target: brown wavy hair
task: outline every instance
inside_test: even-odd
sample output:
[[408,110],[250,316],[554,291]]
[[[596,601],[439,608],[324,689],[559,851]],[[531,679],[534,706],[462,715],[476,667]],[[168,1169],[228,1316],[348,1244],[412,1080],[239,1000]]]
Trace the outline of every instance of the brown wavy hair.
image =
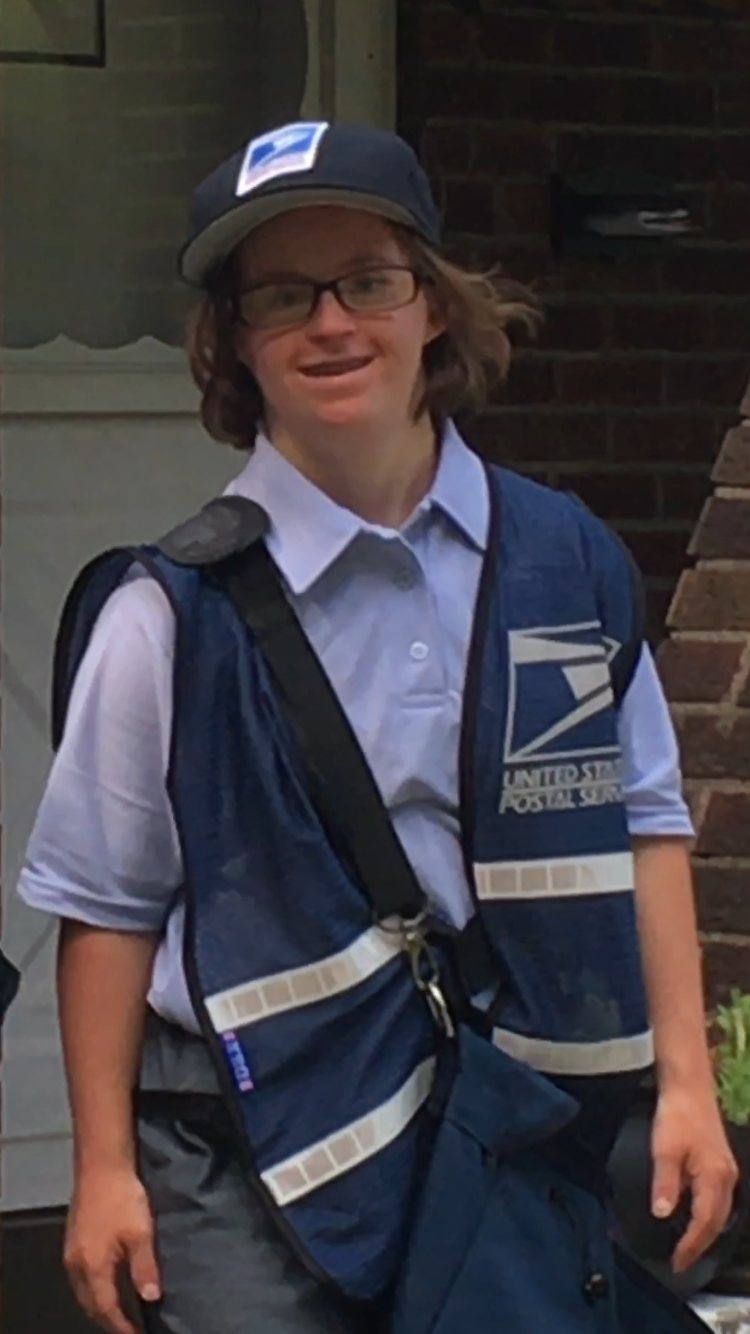
[[[446,330],[424,349],[425,390],[414,416],[418,418],[427,410],[435,422],[484,407],[496,386],[506,379],[511,359],[511,327],[520,327],[533,336],[542,320],[540,304],[532,290],[503,276],[500,271],[472,272],[439,255],[408,230],[394,225],[393,229],[409,263],[419,272],[428,302],[444,320]],[[190,368],[201,395],[201,420],[210,437],[244,450],[250,450],[265,413],[260,386],[248,368],[238,359],[235,349],[236,306],[236,266],[231,256],[213,285],[189,316],[187,343]]]

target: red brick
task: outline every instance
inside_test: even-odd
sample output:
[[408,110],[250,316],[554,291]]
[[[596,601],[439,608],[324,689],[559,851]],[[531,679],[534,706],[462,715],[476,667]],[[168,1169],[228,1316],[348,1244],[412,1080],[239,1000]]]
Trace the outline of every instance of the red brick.
[[674,711],[674,719],[681,750],[682,770],[685,778],[704,778],[750,780],[750,711],[736,711],[733,715],[694,713],[684,710],[690,706],[678,706]]
[[673,126],[712,127],[714,119],[714,102],[712,86],[709,82],[694,80],[675,81],[651,77],[622,79],[618,87],[618,103],[621,119],[625,124],[662,127]]
[[577,258],[566,259],[560,275],[564,292],[572,294],[596,294],[600,299],[607,294],[616,295],[622,294],[652,296],[658,291],[661,279],[661,259],[644,256],[628,256],[603,264],[601,260]]
[[532,70],[502,76],[505,87],[505,114],[509,119],[534,121],[538,120],[569,124],[605,124],[611,120],[612,95],[613,87],[611,78],[604,75],[568,74],[538,74]]
[[750,856],[750,791],[725,792],[721,791],[711,791],[708,807],[698,833],[695,852],[703,856],[736,857]]
[[613,422],[612,445],[612,457],[617,462],[653,461],[655,457],[666,463],[694,462],[709,463],[715,458],[717,447],[717,430],[713,417],[692,414],[681,416],[667,415],[662,412],[652,412],[618,418]]
[[474,166],[476,172],[491,172],[504,181],[519,176],[544,177],[552,168],[552,149],[549,131],[542,127],[523,129],[511,129],[502,124],[488,126],[477,126],[473,132],[475,149]]
[[560,474],[559,484],[580,497],[596,514],[607,520],[647,520],[653,518],[656,512],[656,481],[653,475],[648,473],[620,472],[597,473],[592,470],[585,473]]
[[750,567],[729,570],[708,568],[685,571],[682,575],[670,616],[670,625],[677,630],[735,630],[750,631]]
[[652,349],[667,352],[683,352],[705,347],[710,341],[711,329],[710,315],[704,303],[656,303],[652,301],[617,306],[614,311],[613,340],[615,346],[625,349]]
[[560,402],[571,404],[599,404],[622,405],[655,403],[660,397],[662,378],[662,366],[653,360],[640,358],[616,360],[590,358],[560,362],[557,369]]
[[667,587],[662,587],[660,580],[657,588],[647,581],[646,586],[646,636],[649,642],[655,646],[659,644],[664,635],[667,616],[673,595],[672,580]]
[[533,405],[552,402],[555,387],[553,366],[549,360],[527,354],[514,359],[507,387],[501,394],[499,401],[517,405],[526,404]]
[[717,166],[717,175],[740,182],[747,182],[750,160],[750,133],[744,135],[736,134],[725,134],[717,137],[715,151]]
[[462,14],[457,7],[428,5],[423,8],[419,39],[422,63],[441,63],[462,64],[468,59],[472,46],[473,26],[468,17]]
[[706,359],[687,358],[667,362],[665,370],[665,397],[668,404],[720,405],[729,408],[738,403],[742,394],[747,372],[747,358],[739,358],[710,360]]
[[459,180],[451,179],[443,183],[443,203],[444,224],[446,231],[451,232],[494,234],[494,211],[493,190],[490,182],[466,179]]
[[697,471],[664,472],[661,479],[662,495],[662,515],[666,518],[693,521],[699,513],[706,499],[710,489],[708,476],[705,471]]
[[746,72],[742,77],[722,81],[717,84],[716,94],[717,108],[717,124],[720,129],[746,129],[750,122],[750,89]]
[[743,708],[750,709],[750,674],[747,674],[737,699],[738,706]]
[[503,272],[512,279],[518,282],[539,286],[539,281],[549,272],[551,265],[548,245],[536,237],[504,239],[476,237],[472,242],[471,264],[483,267],[491,267],[499,264]]
[[547,15],[526,16],[483,12],[478,27],[478,47],[480,56],[489,61],[519,64],[543,64],[548,62],[552,45],[552,24]]
[[444,119],[454,116],[465,119],[502,117],[504,113],[505,93],[502,79],[494,72],[467,68],[453,69],[438,66],[427,69],[422,77],[424,81],[424,115],[428,118]]
[[724,300],[716,303],[711,307],[712,329],[712,345],[716,350],[743,351],[747,346],[750,327],[750,300]]
[[555,31],[554,60],[557,64],[595,68],[599,67],[622,68],[647,68],[649,61],[649,31],[646,22],[611,22],[569,17],[558,20]]
[[689,535],[689,530],[633,530],[622,527],[619,532],[644,574],[672,578],[676,578],[684,567]]
[[737,988],[743,991],[750,991],[750,948],[743,944],[710,941],[704,946],[704,969],[707,1001],[709,1008],[729,1000],[732,989]]
[[652,25],[653,66],[668,73],[701,73],[723,75],[730,73],[745,74],[750,64],[750,30],[709,20],[702,23],[686,25],[666,22]]
[[710,497],[704,508],[690,546],[691,554],[703,558],[750,559],[750,489],[744,493],[745,499],[738,498],[726,499],[715,495]]
[[713,481],[720,485],[745,487],[750,486],[750,426],[740,425],[729,431],[724,438],[712,475]]
[[485,414],[471,426],[467,433],[470,443],[484,454],[499,461],[516,462],[520,460],[533,463],[580,463],[586,460],[602,460],[605,452],[607,422],[603,415],[585,413],[563,414],[503,409],[499,411]]
[[710,235],[712,226],[711,215],[712,196],[714,188],[713,183],[705,183],[694,186],[684,183],[679,186],[679,201],[689,212],[690,225],[694,233],[701,237]]
[[719,702],[728,694],[740,665],[744,649],[743,642],[675,637],[665,642],[659,652],[658,663],[661,676],[668,698],[674,703]]
[[471,168],[473,155],[473,141],[467,128],[455,124],[441,125],[431,124],[426,128],[422,137],[420,154],[429,174],[449,174],[459,175]]
[[745,294],[750,286],[750,249],[691,247],[686,246],[666,257],[663,266],[664,285],[667,290],[675,290],[685,294],[730,295]]
[[596,171],[617,162],[619,166],[657,175],[678,183],[685,182],[694,185],[717,178],[729,160],[734,167],[734,148],[719,152],[716,140],[710,136],[690,136],[666,133],[656,134],[625,134],[612,131],[593,133],[589,131],[561,134],[558,144],[558,164],[563,173]]
[[712,861],[695,858],[694,871],[700,926],[703,931],[731,934],[750,934],[750,868],[742,865],[718,864]]
[[[711,234],[713,240],[744,241],[750,240],[750,184],[748,185],[719,185],[712,200],[712,229]],[[748,107],[748,121],[750,124],[750,101]]]
[[602,347],[607,333],[607,307],[601,302],[571,302],[564,304],[547,305],[545,313],[546,317],[541,339],[543,347],[569,351],[596,351]]
[[550,228],[549,192],[546,183],[529,182],[521,183],[517,182],[503,186],[497,193],[497,220],[498,230],[512,234],[517,233],[548,237]]

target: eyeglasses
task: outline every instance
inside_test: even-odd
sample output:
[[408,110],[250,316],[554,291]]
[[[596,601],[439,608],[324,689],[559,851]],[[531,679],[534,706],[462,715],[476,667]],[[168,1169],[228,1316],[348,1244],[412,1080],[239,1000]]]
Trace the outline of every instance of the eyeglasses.
[[242,322],[253,328],[278,329],[304,323],[311,318],[325,292],[332,292],[341,306],[349,312],[362,314],[394,311],[413,303],[425,280],[416,270],[404,265],[382,265],[360,269],[326,282],[300,278],[261,283],[245,289],[237,296],[237,313]]

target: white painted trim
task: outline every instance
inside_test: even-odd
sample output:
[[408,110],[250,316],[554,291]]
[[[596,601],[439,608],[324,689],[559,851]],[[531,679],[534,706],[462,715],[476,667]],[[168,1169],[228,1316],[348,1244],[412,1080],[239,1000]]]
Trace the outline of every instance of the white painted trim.
[[474,868],[478,897],[484,901],[571,897],[629,892],[634,889],[634,862],[632,852],[623,852],[582,858],[562,858],[558,859],[477,864]]
[[291,1010],[303,1008],[351,990],[385,967],[403,951],[400,937],[387,935],[377,927],[373,927],[356,939],[345,950],[309,965],[262,978],[218,993],[207,999],[206,1007],[217,1032],[229,1032]]
[[263,1173],[262,1179],[279,1207],[285,1207],[345,1174],[382,1151],[405,1130],[428,1097],[433,1083],[435,1060],[430,1058],[419,1066],[396,1094],[372,1112]]
[[89,348],[62,335],[45,344],[31,349],[3,349],[0,412],[3,418],[22,417],[113,415],[194,415],[198,406],[198,393],[191,380],[184,351],[149,337],[119,348]]
[[651,1031],[633,1036],[588,1043],[558,1042],[524,1036],[506,1029],[496,1028],[493,1032],[493,1044],[510,1056],[545,1074],[565,1076],[591,1076],[620,1073],[645,1069],[654,1062],[653,1035]]
[[[301,109],[301,117],[313,119],[319,116],[354,123],[370,123],[393,129],[396,121],[396,0],[304,0],[311,50],[318,52],[318,59],[311,58],[307,86]],[[333,61],[333,106],[321,105],[322,82],[325,78],[325,67]],[[332,6],[334,51],[323,49],[329,37],[328,6]]]

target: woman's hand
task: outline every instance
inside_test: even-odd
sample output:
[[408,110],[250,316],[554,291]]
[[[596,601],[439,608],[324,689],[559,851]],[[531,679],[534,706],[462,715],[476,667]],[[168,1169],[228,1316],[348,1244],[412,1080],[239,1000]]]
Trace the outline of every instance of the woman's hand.
[[655,1217],[666,1218],[673,1213],[684,1190],[689,1189],[692,1199],[691,1220],[673,1255],[672,1263],[675,1273],[684,1272],[707,1250],[724,1228],[731,1212],[734,1191],[738,1177],[738,1168],[728,1143],[718,1106],[712,1087],[697,1089],[685,1087],[663,1090],[659,1096],[652,1136],[653,1171],[652,1208]]
[[138,1334],[122,1308],[117,1280],[122,1267],[128,1271],[135,1290],[144,1302],[158,1301],[161,1294],[158,1268],[155,1257],[153,1220],[145,1189],[134,1172],[126,1167],[120,1170],[104,1169],[90,1170],[78,1180],[68,1217],[64,1253],[64,1263],[77,1299],[87,1315],[110,1334]]

